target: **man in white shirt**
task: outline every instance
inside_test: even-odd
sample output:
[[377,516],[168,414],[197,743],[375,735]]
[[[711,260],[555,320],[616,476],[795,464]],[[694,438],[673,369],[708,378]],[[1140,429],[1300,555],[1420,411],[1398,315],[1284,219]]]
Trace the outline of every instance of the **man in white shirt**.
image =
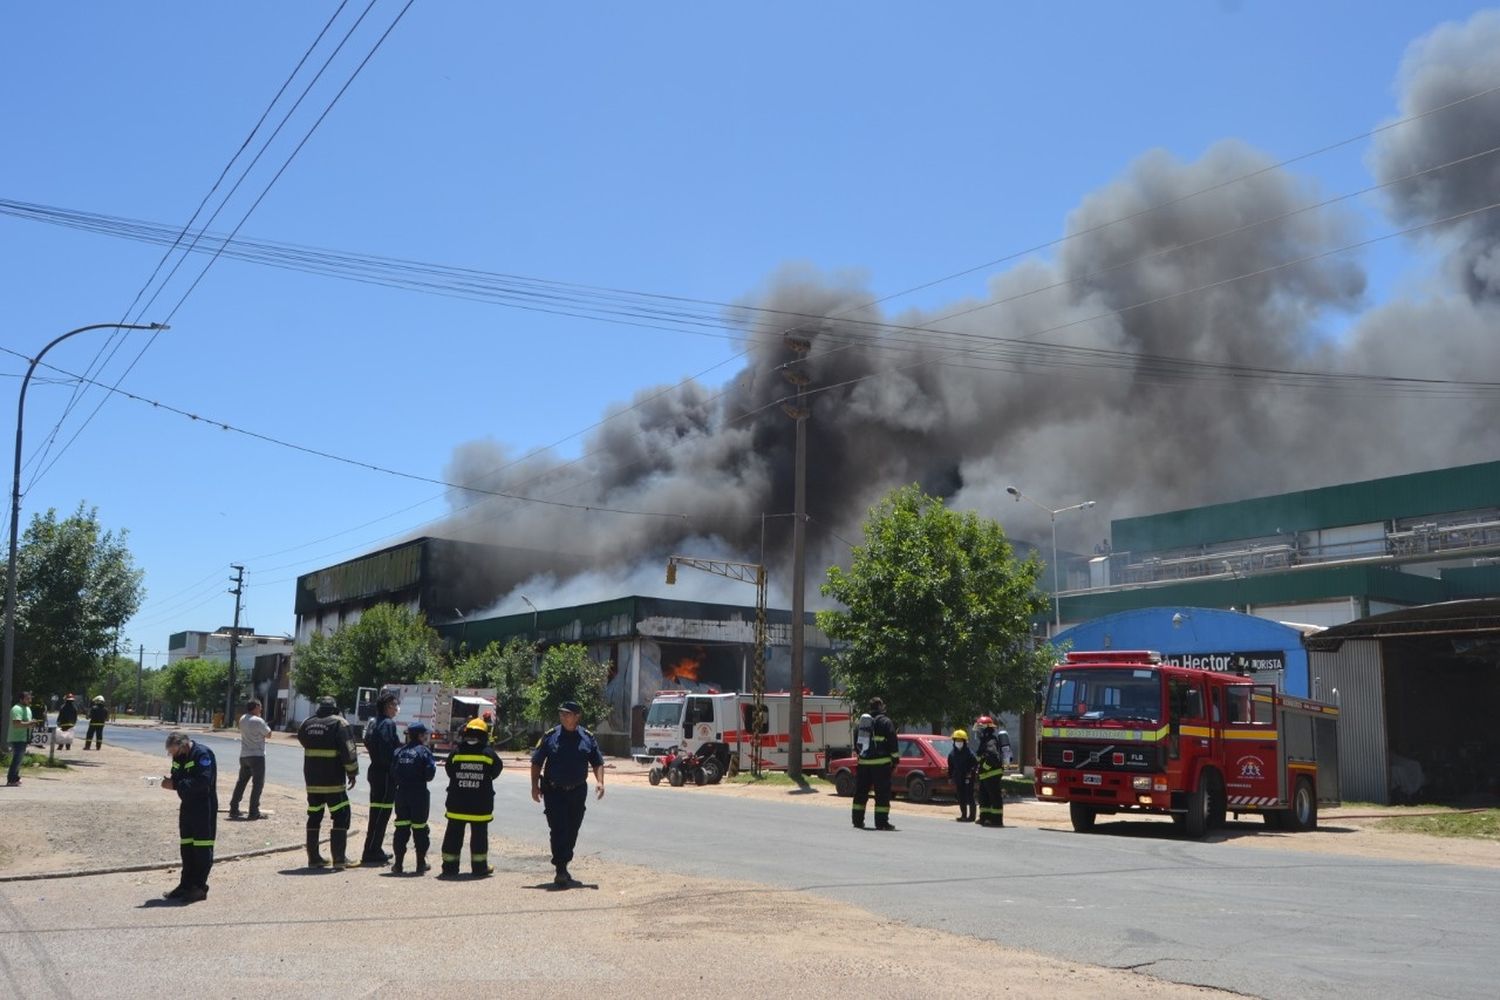
[[239,724],[241,743],[239,776],[232,795],[228,813],[230,820],[243,818],[238,808],[247,783],[251,783],[248,819],[257,820],[262,818],[259,807],[265,779],[265,747],[270,728],[262,717],[262,706],[260,700],[250,700],[247,705],[247,711],[241,718]]

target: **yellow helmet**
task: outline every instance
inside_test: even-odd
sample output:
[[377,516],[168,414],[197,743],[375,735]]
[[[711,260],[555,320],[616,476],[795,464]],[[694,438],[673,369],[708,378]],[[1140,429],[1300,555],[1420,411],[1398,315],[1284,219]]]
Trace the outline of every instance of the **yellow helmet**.
[[465,730],[474,730],[487,734],[489,730],[488,724],[481,718],[477,717],[468,721],[465,726]]
[[955,740],[963,740],[967,741],[968,735],[964,729],[958,729],[953,732],[952,737]]

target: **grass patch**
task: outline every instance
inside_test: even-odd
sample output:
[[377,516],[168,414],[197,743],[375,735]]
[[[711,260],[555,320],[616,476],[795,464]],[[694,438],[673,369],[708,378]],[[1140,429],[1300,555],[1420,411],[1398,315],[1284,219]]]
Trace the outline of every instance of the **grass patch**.
[[1378,829],[1405,832],[1412,832],[1435,836],[1500,841],[1500,809],[1491,809],[1473,813],[1456,812],[1425,816],[1397,817],[1382,820],[1375,824]]
[[[61,759],[50,760],[46,754],[40,754],[28,753],[23,756],[22,765],[22,770],[38,768],[67,769],[68,765]],[[7,751],[0,754],[0,769],[9,767],[11,754]]]
[[[765,771],[758,777],[753,775],[748,771],[742,771],[736,775],[723,779],[728,783],[763,787],[778,786],[795,787],[796,784],[789,775],[781,771]],[[833,783],[824,777],[804,774],[805,781],[812,787],[831,788]]]

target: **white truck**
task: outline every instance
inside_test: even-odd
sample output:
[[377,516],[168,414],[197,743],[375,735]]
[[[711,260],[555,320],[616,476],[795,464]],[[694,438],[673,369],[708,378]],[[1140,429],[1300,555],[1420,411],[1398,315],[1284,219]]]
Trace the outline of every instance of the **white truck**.
[[[783,692],[763,694],[765,718],[760,726],[753,726],[754,699],[752,694],[664,690],[655,695],[644,722],[644,744],[640,756],[649,760],[673,749],[695,754],[707,743],[719,744],[722,771],[750,770],[754,761],[763,769],[786,770],[789,762],[789,693]],[[802,742],[802,768],[821,772],[830,760],[846,755],[852,745],[852,718],[849,704],[839,696],[803,695]]]
[[379,689],[360,688],[358,713],[361,722],[366,723],[373,717],[374,705],[379,694],[391,692],[399,698],[399,708],[394,720],[403,738],[407,725],[420,721],[427,726],[431,734],[429,744],[436,753],[450,752],[456,744],[459,732],[471,719],[490,713],[493,719],[496,708],[496,690],[492,688],[455,687],[435,682],[413,684],[388,684]]

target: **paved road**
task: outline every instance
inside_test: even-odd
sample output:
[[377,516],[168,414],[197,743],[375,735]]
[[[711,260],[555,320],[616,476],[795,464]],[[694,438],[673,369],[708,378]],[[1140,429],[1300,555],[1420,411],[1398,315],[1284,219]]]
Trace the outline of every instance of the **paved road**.
[[[841,810],[617,782],[602,803],[591,801],[580,844],[584,871],[588,854],[687,874],[741,879],[839,899],[904,922],[986,938],[1067,959],[1112,967],[1139,967],[1167,980],[1214,986],[1263,997],[1433,996],[1494,998],[1495,914],[1500,913],[1500,871],[1178,841],[1157,824],[1120,835],[1079,835],[1060,828],[988,830],[930,815],[894,815],[901,830],[894,834],[854,831]],[[495,832],[545,853],[545,821],[513,775],[499,784]],[[274,745],[267,759],[270,780],[296,787],[300,782],[300,753]],[[159,754],[163,733],[112,727],[111,740]],[[236,741],[207,737],[231,774],[237,757]]]

